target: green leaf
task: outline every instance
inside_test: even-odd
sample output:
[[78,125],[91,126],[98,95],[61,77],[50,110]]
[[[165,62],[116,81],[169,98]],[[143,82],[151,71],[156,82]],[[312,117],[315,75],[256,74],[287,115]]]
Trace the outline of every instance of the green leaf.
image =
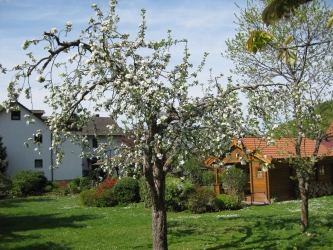
[[256,54],[258,50],[262,49],[274,40],[274,36],[267,32],[263,30],[259,31],[255,30],[250,32],[250,35],[245,45],[246,49],[250,52]]
[[284,41],[285,45],[291,44],[290,43],[292,39],[292,35],[290,35],[285,39],[285,43]]
[[333,15],[328,21],[326,27],[326,29],[332,28],[331,27],[333,23]]

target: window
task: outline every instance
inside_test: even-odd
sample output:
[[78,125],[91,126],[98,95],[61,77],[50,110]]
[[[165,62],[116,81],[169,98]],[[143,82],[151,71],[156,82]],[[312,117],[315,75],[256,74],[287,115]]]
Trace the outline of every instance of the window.
[[321,165],[323,166],[319,166],[318,170],[318,174],[321,175],[325,175],[325,166]]
[[97,148],[98,146],[98,142],[96,138],[93,138],[92,140],[92,144],[93,148]]
[[20,111],[12,111],[11,114],[11,120],[20,120]]
[[34,138],[34,143],[42,143],[42,139],[43,139],[41,134],[39,135],[35,135]]
[[36,159],[35,162],[35,168],[43,168],[43,160],[41,159]]
[[257,178],[262,178],[262,170],[263,169],[259,168],[257,170]]

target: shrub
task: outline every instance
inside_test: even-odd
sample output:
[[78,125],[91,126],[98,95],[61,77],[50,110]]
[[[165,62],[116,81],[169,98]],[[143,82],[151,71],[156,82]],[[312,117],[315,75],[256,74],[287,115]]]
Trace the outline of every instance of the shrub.
[[118,180],[117,178],[113,178],[111,179],[109,178],[107,179],[100,184],[96,190],[96,195],[98,196],[102,191],[106,189],[110,189],[113,188]]
[[113,193],[113,188],[109,188],[100,190],[98,196],[96,193],[97,189],[85,190],[80,193],[80,199],[83,205],[87,206],[96,207],[107,207],[114,206],[118,203],[117,202],[114,198]]
[[96,207],[108,207],[117,205],[117,201],[114,195],[114,188],[104,188],[106,189],[101,189],[97,195],[95,191],[96,201]]
[[32,195],[39,195],[45,191],[45,188],[48,183],[47,179],[45,176],[43,171],[41,171],[35,172],[22,170],[14,174],[12,178],[13,185],[13,189],[12,190],[13,194],[21,196]]
[[165,196],[166,206],[168,211],[182,211],[186,209],[187,204],[189,196],[193,191],[194,189],[194,185],[188,181],[184,181],[179,178],[175,178],[169,177],[167,178],[166,179],[166,192]]
[[91,207],[96,207],[97,205],[97,197],[95,193],[95,190],[91,189],[93,190],[85,190],[81,192],[79,196],[81,201],[83,205]]
[[95,182],[94,180],[88,177],[82,177],[80,180],[79,186],[81,191],[87,190],[92,188],[93,187],[93,183]]
[[242,197],[243,192],[248,181],[246,173],[241,169],[234,166],[228,168],[222,175],[223,188],[227,191],[227,193],[236,197],[240,201]]
[[139,202],[140,200],[139,189],[139,185],[138,181],[132,178],[128,177],[120,179],[119,179],[116,183],[114,187],[114,194],[115,198],[120,205],[125,205],[129,203],[135,202]]
[[113,194],[113,188],[117,181],[117,179],[107,179],[102,183],[96,188],[95,188],[88,190],[83,190],[80,194],[80,198],[82,203],[86,206],[101,207],[105,207],[114,206],[117,204],[117,200],[115,198]]
[[215,192],[211,190],[203,187],[196,187],[194,193],[191,194],[189,200],[188,206],[189,210],[193,213],[202,213],[206,212],[217,211],[218,209],[216,202],[216,197]]
[[141,200],[142,201],[143,201],[145,209],[146,208],[150,208],[152,205],[151,197],[148,191],[148,190],[145,177],[141,177],[139,181],[139,192]]
[[11,179],[0,172],[0,193],[1,193],[5,194],[9,192],[12,187],[13,186],[12,181]]
[[45,192],[52,192],[54,189],[55,188],[51,185],[47,185],[45,188]]
[[220,211],[221,210],[233,210],[241,208],[242,206],[237,197],[225,194],[221,194],[217,196],[217,200],[216,203]]

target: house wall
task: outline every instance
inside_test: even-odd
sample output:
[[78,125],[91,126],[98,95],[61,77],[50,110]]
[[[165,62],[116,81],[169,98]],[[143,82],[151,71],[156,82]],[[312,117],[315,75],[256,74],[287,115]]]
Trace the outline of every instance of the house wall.
[[325,172],[323,175],[319,173],[318,169],[317,168],[316,175],[316,180],[319,182],[329,183],[333,183],[333,159],[331,158],[329,158],[318,162],[318,167],[320,166],[324,166]]
[[[123,136],[114,136],[112,145],[110,145],[106,137],[102,135],[101,134],[98,138],[98,143],[105,143],[109,145],[105,150],[106,150],[106,154],[107,154],[109,158],[116,156],[115,147],[119,147],[121,143],[120,141],[122,137]],[[91,152],[94,156],[98,156],[97,155],[94,151],[93,142],[94,136],[88,136],[89,146],[89,148],[85,148],[84,151],[85,152]],[[91,162],[88,157],[84,157],[82,160],[82,164],[83,170],[85,170],[92,169]]]
[[267,172],[264,172],[261,165],[260,165],[258,161],[254,160],[250,162],[251,170],[251,178],[252,182],[251,184],[252,196],[254,202],[265,202],[265,199],[268,198],[268,193],[267,176]]
[[[20,120],[11,120],[11,113],[7,113],[4,111],[0,112],[0,134],[3,138],[3,145],[7,147],[7,159],[9,163],[8,169],[6,173],[7,175],[12,176],[16,172],[21,170],[38,171],[44,171],[46,177],[50,180],[51,178],[51,171],[49,167],[51,166],[51,153],[49,150],[51,143],[51,134],[45,123],[35,116],[35,123],[27,125],[24,115],[27,114],[32,114],[27,110],[20,106],[21,115],[20,116]],[[42,142],[40,147],[43,154],[39,154],[35,149],[37,145],[33,143],[34,135],[39,128],[43,130]],[[42,168],[35,168],[35,160],[42,160],[43,164]],[[29,149],[23,143],[28,141],[28,138],[32,138],[29,144]]]
[[[58,167],[58,168],[53,170],[53,179],[56,180],[72,180],[72,179],[77,177],[81,178],[83,175],[83,164],[82,159],[80,156],[82,148],[82,145],[76,145],[69,141],[71,140],[69,138],[67,141],[62,144],[61,148],[65,153],[65,155],[63,159],[62,158],[62,162]],[[55,155],[53,159],[56,159]]]
[[289,200],[294,199],[294,189],[295,185],[298,185],[290,178],[292,175],[292,168],[291,168],[286,164],[280,163],[275,163],[274,166],[276,167],[268,170],[269,174],[269,183],[270,185],[269,196],[268,198],[276,197],[280,200],[278,201]]

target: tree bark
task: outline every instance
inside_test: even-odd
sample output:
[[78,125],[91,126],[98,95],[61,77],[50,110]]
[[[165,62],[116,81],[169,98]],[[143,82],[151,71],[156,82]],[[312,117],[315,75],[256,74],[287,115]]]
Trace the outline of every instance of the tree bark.
[[147,166],[144,166],[144,174],[146,178],[146,182],[148,190],[149,191],[152,203],[152,225],[153,247],[154,250],[168,250],[167,237],[167,218],[165,200],[165,186],[166,180],[165,176],[166,174],[163,170],[163,160],[156,160],[152,164],[152,157],[148,157],[149,161],[146,161]]
[[304,173],[298,173],[298,177],[299,187],[301,198],[302,203],[301,216],[301,225],[303,230],[307,229],[309,225],[308,221],[309,215],[308,209],[309,191],[309,175]]
[[152,219],[153,245],[153,249],[156,250],[166,250],[168,249],[167,240],[167,217],[166,213],[165,204],[162,204],[162,202],[153,202],[152,205]]

